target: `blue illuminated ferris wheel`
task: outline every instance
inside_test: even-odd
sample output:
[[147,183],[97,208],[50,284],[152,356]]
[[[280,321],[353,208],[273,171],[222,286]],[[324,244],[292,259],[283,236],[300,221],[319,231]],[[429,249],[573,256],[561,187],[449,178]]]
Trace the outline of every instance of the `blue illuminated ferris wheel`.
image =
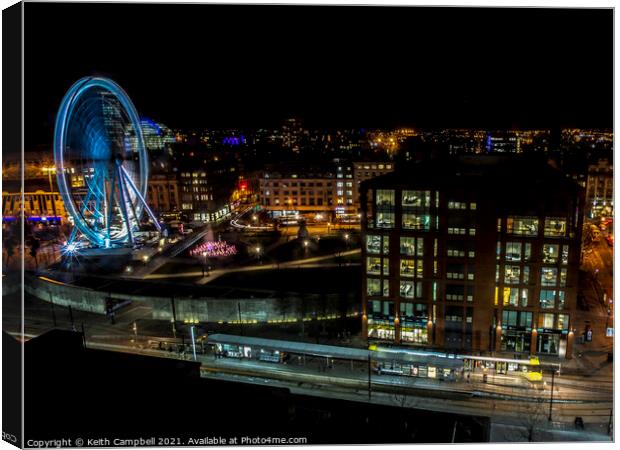
[[135,233],[139,228],[142,216],[145,210],[157,228],[161,232],[159,224],[146,202],[148,171],[148,160],[139,117],[130,99],[120,86],[111,80],[98,77],[85,77],[76,82],[68,91],[62,100],[55,125],[54,154],[59,191],[68,213],[73,218],[74,228],[68,244],[74,246],[73,241],[79,233],[95,247],[109,248],[136,244]]

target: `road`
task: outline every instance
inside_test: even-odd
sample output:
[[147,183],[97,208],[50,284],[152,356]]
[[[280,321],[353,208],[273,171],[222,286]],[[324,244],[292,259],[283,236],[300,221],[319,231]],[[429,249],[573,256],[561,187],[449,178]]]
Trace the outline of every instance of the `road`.
[[[452,382],[406,377],[372,374],[371,402],[405,406],[438,411],[491,416],[495,422],[524,428],[524,416],[529,421],[536,420],[538,428],[551,426],[562,429],[570,429],[575,417],[582,416],[590,431],[605,432],[612,406],[613,384],[611,378],[604,376],[586,378],[566,375],[556,376],[552,422],[548,421],[550,379],[546,379],[546,389],[535,388],[520,376],[490,376],[487,383],[482,383],[481,374],[473,374],[468,382]],[[293,359],[287,364],[275,364],[256,361],[228,359],[199,354],[198,358],[202,365],[202,376],[226,379],[234,381],[287,387],[296,392],[327,397],[352,399],[360,401],[368,401],[368,367],[363,363],[337,362],[327,369],[324,358],[308,358],[304,361]],[[118,314],[114,325],[105,317],[82,312],[73,312],[74,323],[79,330],[84,322],[88,347],[171,358],[190,358],[191,351],[182,356],[175,352],[149,348],[147,333],[154,333],[158,340],[171,340],[169,324],[164,324],[165,333],[147,320],[151,313],[146,306],[131,306]],[[25,305],[27,310],[25,328],[28,338],[53,328],[51,305],[30,298]],[[17,334],[19,327],[19,307],[14,312],[10,310],[3,317],[5,329]],[[54,313],[59,328],[71,328],[70,316],[66,309],[57,306]],[[138,324],[137,342],[132,329],[133,322]]]

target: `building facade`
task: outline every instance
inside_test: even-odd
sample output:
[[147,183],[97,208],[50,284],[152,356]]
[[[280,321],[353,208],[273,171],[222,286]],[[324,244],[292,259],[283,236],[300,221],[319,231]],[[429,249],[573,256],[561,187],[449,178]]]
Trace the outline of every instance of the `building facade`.
[[613,166],[605,159],[600,159],[597,165],[589,165],[586,187],[586,212],[589,218],[606,217],[613,216]]
[[[61,224],[68,218],[63,201],[58,192],[46,192],[42,190],[38,190],[34,192],[25,192],[23,196],[24,201],[23,206],[23,210],[24,218],[28,221],[37,221]],[[4,221],[11,220],[20,215],[22,209],[21,194],[17,193],[2,192],[2,215]]]
[[179,184],[175,173],[171,176],[162,174],[151,175],[149,179],[147,191],[147,202],[152,211],[157,214],[162,214],[180,211]]
[[301,214],[320,214],[326,217],[331,217],[335,220],[353,218],[357,220],[360,209],[359,185],[363,181],[392,171],[394,166],[392,162],[358,162],[352,163],[347,159],[336,158],[325,168],[300,168],[300,170],[266,170],[261,173],[258,180],[258,202],[265,209],[272,212],[275,216]]
[[521,159],[476,156],[445,160],[432,160],[415,164],[361,184],[363,257],[363,332],[370,341],[381,341],[469,352],[503,352],[571,357],[577,290],[583,203],[583,193],[580,187],[543,162],[534,165]]

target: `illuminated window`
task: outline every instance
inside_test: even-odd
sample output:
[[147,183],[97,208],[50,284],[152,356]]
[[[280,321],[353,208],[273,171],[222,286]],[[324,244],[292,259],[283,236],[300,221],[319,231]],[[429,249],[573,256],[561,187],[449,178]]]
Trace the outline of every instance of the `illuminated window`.
[[566,235],[566,219],[560,218],[546,218],[544,224],[545,222],[544,235],[547,237],[562,237]]
[[558,314],[558,323],[557,328],[563,330],[568,330],[569,328],[569,315],[565,314]]
[[400,296],[402,297],[409,298],[413,298],[414,296],[414,285],[413,281],[401,281],[400,284]]
[[543,263],[548,264],[553,264],[557,263],[559,255],[559,245],[555,244],[543,244]]
[[521,261],[522,253],[522,244],[519,242],[506,242],[506,250],[505,257],[506,261]]
[[377,296],[381,295],[381,281],[380,279],[372,278],[368,278],[367,281],[367,294],[370,296]]
[[394,213],[388,212],[377,212],[376,226],[379,228],[393,228],[394,226],[394,217],[395,217]]
[[539,222],[537,218],[527,217],[508,217],[506,224],[506,232],[510,234],[528,236],[538,236],[538,226]]
[[411,207],[422,207],[426,208],[430,207],[430,191],[418,191],[404,190],[402,193],[402,206]]
[[550,329],[554,329],[554,314],[548,313],[543,313],[539,314],[539,327],[541,328]]
[[367,260],[367,273],[370,274],[377,274],[377,275],[381,274],[381,258],[375,257],[368,257]]
[[541,271],[541,284],[544,286],[557,286],[557,278],[558,272],[557,268],[543,267]]
[[540,307],[544,309],[552,309],[555,307],[555,303],[556,291],[554,290],[541,290],[540,295]]
[[424,242],[423,238],[407,237],[400,237],[400,252],[402,255],[413,256],[418,256],[420,257],[424,255]]
[[376,203],[377,207],[394,207],[394,199],[395,197],[394,190],[376,190]]
[[506,265],[504,273],[504,282],[507,284],[520,284],[520,278],[521,270],[520,266]]
[[402,225],[404,229],[410,229],[428,231],[430,228],[430,215],[421,215],[409,213],[403,213],[402,218]]

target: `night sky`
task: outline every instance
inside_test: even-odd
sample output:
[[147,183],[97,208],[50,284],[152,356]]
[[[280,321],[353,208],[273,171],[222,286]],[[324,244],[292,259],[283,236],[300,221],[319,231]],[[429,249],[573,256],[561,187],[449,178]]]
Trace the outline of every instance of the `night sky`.
[[65,91],[80,77],[94,73],[111,77],[128,92],[140,114],[178,128],[253,127],[272,127],[291,115],[303,118],[309,127],[471,127],[490,128],[613,127],[613,10],[514,9],[389,7],[326,7],[268,6],[61,4],[26,3],[25,27],[26,43],[26,147],[51,144],[56,110]]

